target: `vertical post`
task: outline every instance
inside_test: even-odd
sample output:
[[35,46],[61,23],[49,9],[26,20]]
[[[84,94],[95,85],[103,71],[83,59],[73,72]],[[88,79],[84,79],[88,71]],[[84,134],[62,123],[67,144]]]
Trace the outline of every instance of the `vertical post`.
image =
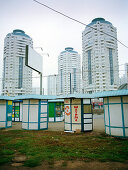
[[71,93],[71,72],[70,74],[70,95]]
[[40,95],[42,95],[42,73],[40,71]]

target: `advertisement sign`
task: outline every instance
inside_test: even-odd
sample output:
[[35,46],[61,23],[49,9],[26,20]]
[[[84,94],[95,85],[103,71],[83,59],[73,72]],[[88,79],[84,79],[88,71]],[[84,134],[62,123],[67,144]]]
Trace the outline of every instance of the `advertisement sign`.
[[15,118],[19,118],[20,107],[19,106],[15,106]]
[[70,108],[70,105],[66,105],[65,108],[65,113],[68,117],[71,113]]
[[72,123],[81,123],[81,105],[72,105]]

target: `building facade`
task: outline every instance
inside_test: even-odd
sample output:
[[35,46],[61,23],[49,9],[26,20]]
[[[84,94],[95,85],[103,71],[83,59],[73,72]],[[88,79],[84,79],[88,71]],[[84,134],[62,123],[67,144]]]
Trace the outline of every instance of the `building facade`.
[[125,63],[125,71],[126,83],[128,83],[128,63]]
[[66,50],[62,52],[61,52],[58,58],[58,71],[57,90],[57,94],[60,95],[64,95],[74,93],[80,93],[81,87],[81,69],[80,56],[77,52],[72,49],[74,48],[68,47],[64,49]]
[[49,95],[57,95],[57,79],[58,75],[49,75],[47,79],[47,88],[48,86],[47,93]]
[[3,80],[2,82],[3,86],[2,91],[2,95],[8,95],[12,96],[26,94],[30,94],[32,91],[32,70],[26,66],[25,65],[25,53],[26,45],[30,45],[32,48],[33,44],[32,40],[24,31],[16,29],[18,30],[13,30],[13,32],[8,34],[7,35],[5,38],[4,43],[3,70]]
[[116,42],[117,35],[117,31],[115,27],[111,23],[107,21],[103,18],[96,18],[88,25],[86,27],[82,34],[82,48],[83,52],[82,61],[82,69],[83,87],[83,91],[89,93],[97,92],[102,91],[115,90],[118,88],[119,84],[119,70],[118,57],[117,40]]

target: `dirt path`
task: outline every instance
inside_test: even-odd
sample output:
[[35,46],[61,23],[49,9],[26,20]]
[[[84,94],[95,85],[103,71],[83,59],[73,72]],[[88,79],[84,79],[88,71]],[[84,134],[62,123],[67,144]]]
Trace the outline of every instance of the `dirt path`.
[[57,170],[61,170],[59,169],[64,170],[128,170],[128,163],[111,162],[98,162],[94,161],[92,162],[76,161],[65,161],[61,160],[63,161],[58,161],[54,162],[54,164],[49,165],[49,164],[44,162],[41,166],[33,167],[33,168],[21,166],[19,163],[11,165],[12,166],[7,165],[3,166],[0,166],[0,169],[3,170],[31,170],[29,169],[36,170],[52,170],[50,169]]

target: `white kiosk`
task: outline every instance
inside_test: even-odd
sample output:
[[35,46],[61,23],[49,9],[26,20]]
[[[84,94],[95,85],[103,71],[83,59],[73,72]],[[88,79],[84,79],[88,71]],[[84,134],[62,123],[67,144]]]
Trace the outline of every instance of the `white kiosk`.
[[48,99],[53,99],[57,98],[55,96],[39,95],[22,95],[24,96],[19,96],[14,99],[17,100],[15,99],[23,100],[23,107],[22,124],[22,128],[28,130],[44,130],[48,129]]
[[90,94],[72,94],[65,96],[61,96],[61,98],[64,98],[64,111],[65,115],[64,124],[64,130],[67,131],[80,131],[78,132],[92,131],[93,129],[93,119],[92,108],[91,101],[92,95]]
[[96,97],[103,98],[104,108],[104,116],[105,130],[106,134],[119,137],[128,137],[128,90],[116,90],[114,91],[108,91],[99,93],[95,93],[94,95],[95,99]]
[[13,98],[12,97],[6,96],[0,96],[0,128],[7,128],[12,127],[12,112],[13,100],[12,102]]

